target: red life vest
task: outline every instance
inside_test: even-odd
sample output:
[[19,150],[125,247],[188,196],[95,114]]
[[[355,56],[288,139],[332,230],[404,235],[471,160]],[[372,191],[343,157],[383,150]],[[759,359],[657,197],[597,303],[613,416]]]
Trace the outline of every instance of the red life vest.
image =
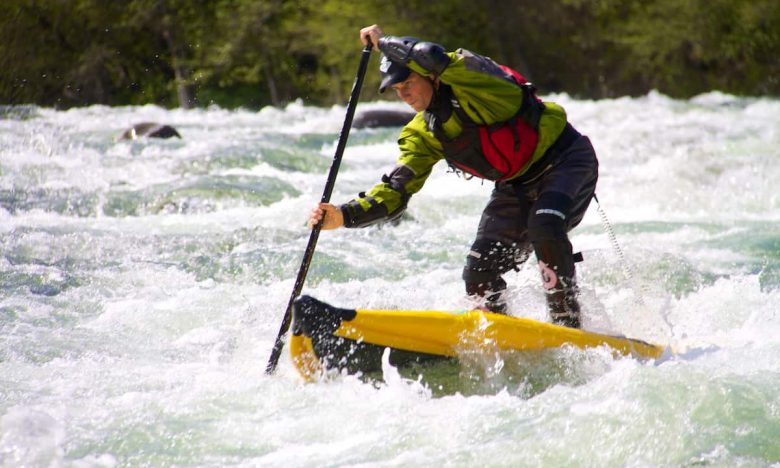
[[[435,136],[442,144],[446,161],[456,168],[480,178],[497,181],[505,180],[516,174],[531,158],[536,148],[538,140],[538,124],[545,106],[535,95],[535,88],[518,72],[508,67],[500,65],[508,80],[514,81],[523,91],[523,101],[516,115],[507,121],[489,125],[481,125],[474,122],[461,107],[452,94],[452,110],[457,115],[463,126],[461,134],[454,138],[447,138],[438,120],[429,118],[428,123]],[[445,92],[453,93],[447,86],[441,87]],[[477,110],[471,109],[478,115]]]

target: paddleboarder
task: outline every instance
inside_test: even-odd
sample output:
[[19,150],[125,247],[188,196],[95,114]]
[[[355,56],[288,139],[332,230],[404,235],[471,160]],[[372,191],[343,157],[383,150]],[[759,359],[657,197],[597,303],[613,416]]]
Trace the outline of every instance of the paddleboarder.
[[536,96],[534,87],[517,72],[486,57],[464,49],[448,52],[440,45],[414,38],[385,35],[379,26],[373,25],[360,30],[361,41],[382,53],[380,93],[390,88],[418,113],[403,129],[399,138],[399,156],[395,168],[370,190],[339,206],[322,202],[312,211],[309,223],[312,227],[322,220],[321,229],[356,228],[396,219],[404,212],[412,195],[420,190],[437,162],[444,160],[456,174],[493,181],[495,186],[484,210],[463,271],[466,293],[479,301],[479,305],[493,312],[506,313],[505,292],[507,285],[502,275],[524,263],[533,251],[537,258],[551,318],[556,324],[580,328],[580,309],[575,274],[575,257],[567,233],[580,223],[594,194],[598,175],[598,161],[590,141],[568,122],[563,107],[551,102],[543,102]]

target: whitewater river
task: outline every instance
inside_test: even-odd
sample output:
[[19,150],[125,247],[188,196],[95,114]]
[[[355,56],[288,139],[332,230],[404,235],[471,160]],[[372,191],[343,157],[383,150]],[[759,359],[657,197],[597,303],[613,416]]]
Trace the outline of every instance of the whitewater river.
[[[320,198],[346,109],[298,105],[259,111],[167,110],[156,107],[94,107],[62,111],[32,107],[0,108],[0,464],[10,467],[215,466],[551,466],[616,467],[687,466],[760,467],[780,465],[780,100],[737,98],[712,92],[684,102],[653,93],[643,97],[598,101],[575,100],[565,95],[546,96],[565,106],[574,125],[591,137],[601,160],[598,196],[620,248],[616,250],[594,202],[571,241],[586,259],[579,267],[585,327],[670,345],[677,353],[656,362],[614,357],[606,350],[563,350],[539,356],[484,356],[472,358],[440,379],[414,380],[386,367],[383,382],[344,375],[304,385],[285,351],[274,376],[263,373],[308,240],[305,217]],[[379,308],[462,309],[468,307],[459,275],[491,184],[457,178],[442,163],[410,204],[408,215],[397,226],[322,232],[303,292],[342,307]],[[340,203],[369,188],[394,165],[398,128],[353,130],[332,199]],[[530,263],[507,276],[512,314],[547,320],[538,272]],[[145,120],[174,124],[184,139],[113,141],[126,127]],[[403,109],[397,103],[363,103],[357,109]]]

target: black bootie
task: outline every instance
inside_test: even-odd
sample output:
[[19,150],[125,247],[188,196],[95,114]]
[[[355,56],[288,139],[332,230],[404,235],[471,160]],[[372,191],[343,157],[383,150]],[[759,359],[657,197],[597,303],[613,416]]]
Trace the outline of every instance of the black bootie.
[[575,328],[580,328],[580,308],[577,300],[578,290],[575,279],[574,257],[571,246],[567,239],[561,241],[549,240],[540,241],[534,244],[539,262],[539,267],[551,318],[555,324]]
[[507,306],[503,294],[507,286],[506,282],[500,276],[492,280],[482,283],[466,283],[466,290],[467,294],[489,311],[494,313],[507,315]]
[[502,292],[500,291],[490,295],[485,298],[485,307],[488,311],[499,314],[506,315],[507,313],[507,304],[502,296]]
[[558,277],[558,283],[554,288],[546,291],[546,296],[549,312],[552,319],[555,324],[573,328],[581,328],[580,313],[580,307],[577,299],[578,289],[573,279]]

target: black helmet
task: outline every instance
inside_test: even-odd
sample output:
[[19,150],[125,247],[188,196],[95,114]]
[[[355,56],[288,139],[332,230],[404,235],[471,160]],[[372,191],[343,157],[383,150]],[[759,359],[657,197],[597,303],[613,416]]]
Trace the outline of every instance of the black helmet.
[[388,86],[405,81],[409,77],[411,70],[403,64],[398,63],[391,60],[385,55],[383,53],[380,63],[380,74],[382,78],[378,92],[383,93]]

